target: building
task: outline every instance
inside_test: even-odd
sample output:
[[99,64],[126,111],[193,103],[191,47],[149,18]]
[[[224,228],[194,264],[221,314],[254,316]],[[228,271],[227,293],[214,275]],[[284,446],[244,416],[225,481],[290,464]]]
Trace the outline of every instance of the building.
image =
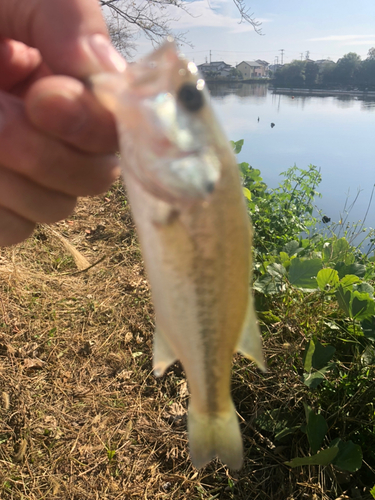
[[264,65],[257,61],[243,61],[237,65],[236,69],[240,71],[242,75],[243,79],[258,78],[266,76],[266,69]]
[[198,69],[204,77],[229,77],[230,73],[233,68],[232,66],[222,61],[218,61],[216,62],[206,63],[198,65]]
[[283,66],[280,64],[272,64],[274,65],[269,65],[268,70],[269,71],[271,71],[273,76],[274,76],[275,72],[280,68]]
[[316,60],[315,63],[320,67],[324,66],[324,65],[332,63],[332,62],[334,62],[329,59],[323,59],[319,60]]
[[265,71],[265,76],[269,77],[269,69],[270,63],[266,62],[268,61],[260,60],[259,59],[255,61],[260,64],[264,67]]

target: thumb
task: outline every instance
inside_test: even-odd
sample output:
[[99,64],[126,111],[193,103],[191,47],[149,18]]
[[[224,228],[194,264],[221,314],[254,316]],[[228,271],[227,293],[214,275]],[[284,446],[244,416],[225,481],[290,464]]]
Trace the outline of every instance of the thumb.
[[29,46],[37,48],[40,52],[44,61],[55,74],[59,73],[79,78],[84,78],[94,73],[105,70],[114,70],[123,71],[125,67],[125,61],[115,50],[110,43],[105,23],[97,0],[0,0],[0,36],[6,37],[21,41]]

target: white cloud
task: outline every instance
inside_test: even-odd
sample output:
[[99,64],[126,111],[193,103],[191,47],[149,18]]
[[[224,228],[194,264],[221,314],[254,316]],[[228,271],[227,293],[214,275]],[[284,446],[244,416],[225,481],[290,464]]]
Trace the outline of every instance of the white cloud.
[[372,39],[359,41],[355,41],[351,42],[351,45],[374,45],[375,43],[375,37]]
[[373,41],[375,41],[375,34],[371,35],[333,35],[325,37],[315,38],[308,39],[307,41],[337,41],[354,43],[358,43],[358,44],[362,43],[359,39],[373,39]]

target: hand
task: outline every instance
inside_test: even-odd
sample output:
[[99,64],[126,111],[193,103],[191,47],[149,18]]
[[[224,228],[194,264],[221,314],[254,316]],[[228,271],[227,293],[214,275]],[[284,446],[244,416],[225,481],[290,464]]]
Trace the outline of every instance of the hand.
[[118,175],[118,159],[114,153],[118,150],[116,130],[112,116],[102,108],[80,80],[100,71],[123,71],[126,63],[110,45],[105,25],[97,0],[0,0],[0,246],[10,245],[21,241],[31,234],[37,222],[54,222],[68,216],[74,208],[78,196],[94,195],[105,191]]

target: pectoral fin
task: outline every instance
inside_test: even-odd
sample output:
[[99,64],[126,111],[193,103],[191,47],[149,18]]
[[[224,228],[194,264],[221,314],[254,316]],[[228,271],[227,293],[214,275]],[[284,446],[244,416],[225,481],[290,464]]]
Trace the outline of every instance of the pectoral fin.
[[250,291],[249,296],[249,300],[247,312],[242,332],[236,350],[248,358],[254,361],[262,371],[266,372],[266,367],[262,351],[262,344],[259,326],[257,323],[255,309],[254,309],[252,293]]
[[154,348],[153,365],[154,373],[156,377],[162,376],[167,368],[177,360],[172,348],[169,343],[162,331],[156,326],[154,337]]

